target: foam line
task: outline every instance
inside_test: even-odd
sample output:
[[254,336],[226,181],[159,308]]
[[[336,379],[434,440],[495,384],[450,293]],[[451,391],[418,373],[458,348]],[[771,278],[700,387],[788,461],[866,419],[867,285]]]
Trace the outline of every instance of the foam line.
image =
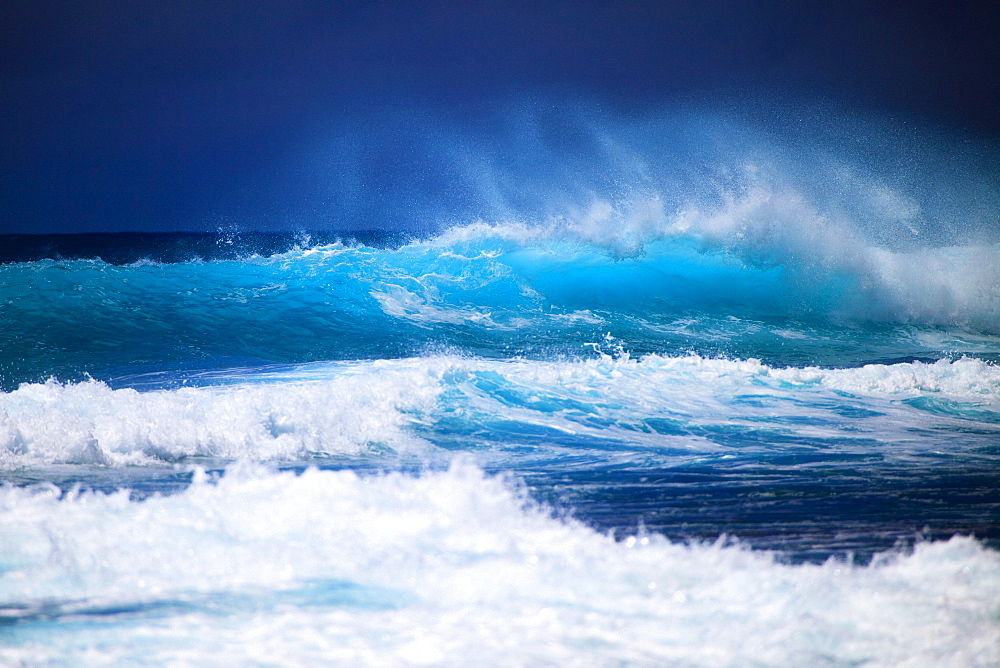
[[[216,385],[141,392],[126,388],[113,390],[101,382],[26,384],[14,392],[0,394],[0,461],[6,469],[55,464],[114,466],[161,464],[191,457],[259,461],[298,461],[314,456],[370,455],[382,451],[422,458],[436,458],[429,440],[446,439],[452,430],[491,430],[504,423],[617,442],[624,452],[649,447],[713,452],[718,446],[696,435],[704,425],[747,424],[784,430],[796,414],[827,421],[827,427],[795,427],[805,435],[849,438],[857,429],[886,443],[917,442],[909,434],[914,423],[944,419],[908,402],[919,397],[948,402],[954,419],[1000,421],[1000,369],[977,359],[826,369],[815,367],[772,368],[758,361],[651,355],[638,360],[609,357],[576,362],[492,361],[446,356],[367,362],[311,365],[229,374]],[[842,405],[856,405],[881,419],[845,419],[835,410]],[[665,417],[677,421],[677,434],[653,433],[650,424]],[[476,448],[475,440],[462,447]]]
[[216,484],[201,478],[182,494],[132,503],[126,493],[60,495],[50,488],[0,488],[0,613],[6,622],[31,621],[6,627],[0,660],[172,661],[194,656],[208,660],[298,662],[335,659],[371,662],[461,662],[473,654],[490,663],[608,661],[746,664],[846,663],[986,665],[1000,660],[996,602],[1000,599],[1000,556],[967,537],[917,545],[912,554],[884,554],[865,567],[834,559],[820,565],[787,566],[764,554],[728,543],[683,545],[640,534],[617,541],[526,503],[519,490],[460,461],[444,473],[363,477],[351,472],[272,473],[251,467],[234,468]]

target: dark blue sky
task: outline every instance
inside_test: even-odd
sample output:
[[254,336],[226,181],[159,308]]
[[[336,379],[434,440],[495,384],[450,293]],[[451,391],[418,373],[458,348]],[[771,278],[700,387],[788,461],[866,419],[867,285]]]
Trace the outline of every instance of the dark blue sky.
[[[495,112],[497,105],[526,94],[590,100],[627,115],[683,100],[794,96],[909,118],[995,140],[1000,136],[1000,7],[997,2],[805,2],[799,1],[587,2],[334,2],[269,0],[232,2],[55,1],[7,2],[0,10],[0,232],[54,232],[281,227],[280,210],[296,200],[295,164],[325,132],[344,126],[372,136],[410,114],[448,118],[475,134],[477,119]],[[311,221],[304,205],[295,224],[305,227],[366,226],[360,218],[325,213]],[[392,179],[393,148],[383,150],[387,179]]]

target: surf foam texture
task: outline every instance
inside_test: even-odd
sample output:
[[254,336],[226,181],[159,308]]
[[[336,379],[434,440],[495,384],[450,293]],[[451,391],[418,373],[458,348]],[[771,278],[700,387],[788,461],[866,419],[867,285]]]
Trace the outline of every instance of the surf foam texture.
[[[604,459],[715,453],[736,446],[732,453],[747,457],[763,448],[796,447],[789,434],[814,447],[868,451],[875,447],[888,457],[943,447],[932,435],[948,424],[957,431],[947,447],[956,452],[979,446],[1000,425],[1000,369],[976,359],[869,366],[853,369],[773,368],[756,361],[650,356],[639,360],[607,357],[580,362],[494,361],[445,356],[349,363],[327,363],[211,376],[209,385],[156,390],[112,389],[101,382],[27,384],[10,393],[0,393],[0,465],[7,469],[72,463],[105,466],[164,464],[198,456],[221,460],[298,461],[327,456],[404,457],[421,461],[434,461],[446,448],[514,453],[504,457],[526,457],[521,447],[529,444],[542,456],[586,452]],[[774,436],[734,442],[725,436],[736,428]]]
[[1000,557],[967,538],[917,545],[911,554],[883,554],[865,568],[834,559],[820,565],[786,565],[763,553],[724,543],[682,545],[654,536],[635,535],[618,542],[576,523],[552,518],[503,480],[486,476],[472,465],[457,463],[444,473],[363,477],[347,470],[276,474],[250,467],[232,469],[216,483],[201,476],[182,494],[133,502],[127,494],[61,493],[49,486],[0,489],[0,653],[3,662],[185,662],[192,660],[284,663],[338,661],[403,664],[460,663],[473,656],[491,663],[540,663],[839,664],[990,665],[1000,660]]

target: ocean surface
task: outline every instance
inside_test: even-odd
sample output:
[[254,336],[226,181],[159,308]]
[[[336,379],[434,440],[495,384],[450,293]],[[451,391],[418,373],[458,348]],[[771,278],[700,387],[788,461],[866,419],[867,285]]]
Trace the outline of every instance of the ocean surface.
[[284,233],[138,234],[0,237],[0,661],[5,665],[239,664],[488,665],[998,665],[1000,661],[1000,246],[981,196],[975,225],[947,228],[931,203],[883,179],[849,180],[839,166],[841,207],[807,187],[744,187],[686,206],[647,190],[614,200],[595,199],[570,215],[460,221],[429,232]]

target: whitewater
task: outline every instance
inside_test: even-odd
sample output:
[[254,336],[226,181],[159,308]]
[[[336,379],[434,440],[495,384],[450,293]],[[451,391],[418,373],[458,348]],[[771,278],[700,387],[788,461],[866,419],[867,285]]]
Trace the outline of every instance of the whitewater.
[[[985,162],[952,142],[849,123],[851,141],[835,141],[815,130],[755,128],[700,111],[613,120],[577,110],[572,115],[536,116],[472,138],[455,131],[399,132],[429,139],[436,178],[453,185],[449,216],[400,190],[384,197],[395,209],[442,220],[435,230],[401,231],[389,224],[359,233],[247,232],[0,237],[0,663],[11,665],[233,664],[490,665],[998,665],[1000,654],[1000,197]],[[349,217],[367,172],[350,170],[340,141],[366,142],[347,130],[326,145],[339,182],[332,200]]]

